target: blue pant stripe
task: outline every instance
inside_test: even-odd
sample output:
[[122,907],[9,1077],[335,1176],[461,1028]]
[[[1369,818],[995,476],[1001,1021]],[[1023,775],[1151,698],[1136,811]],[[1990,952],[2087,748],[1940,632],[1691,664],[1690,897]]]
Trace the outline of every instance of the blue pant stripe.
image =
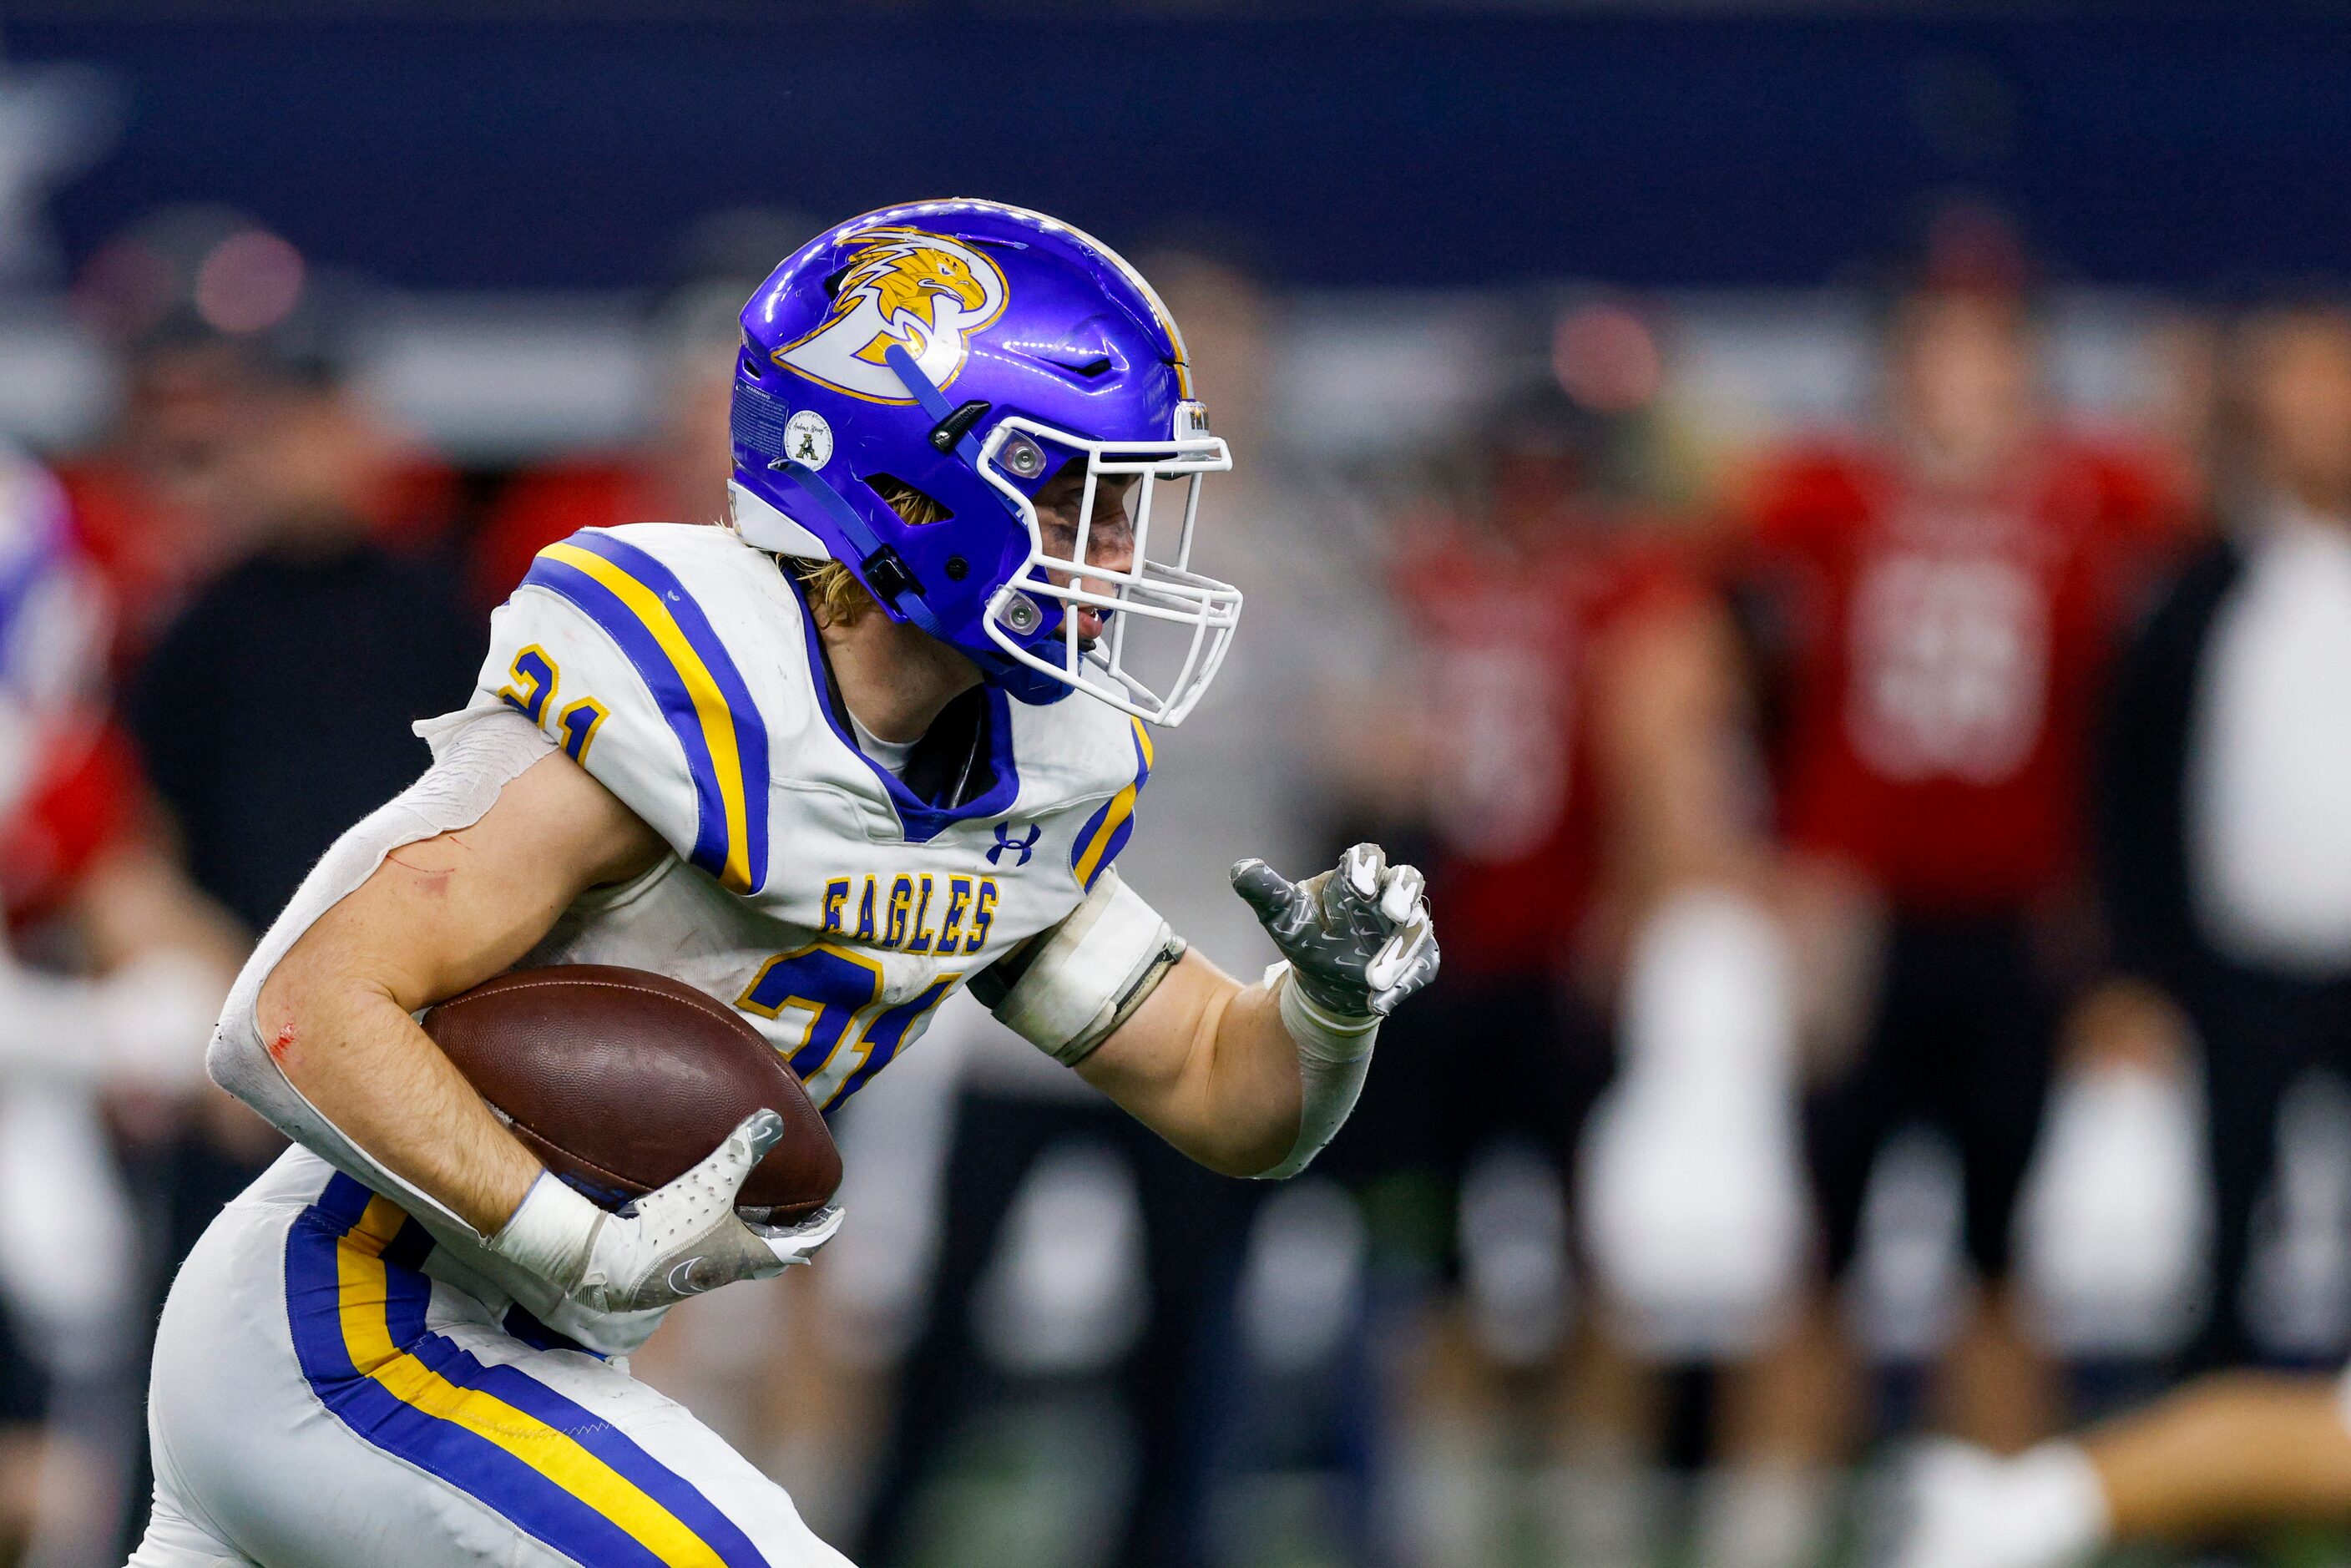
[[[664,1568],[658,1557],[611,1521],[510,1452],[463,1427],[408,1405],[354,1365],[342,1329],[339,1252],[371,1196],[361,1185],[338,1175],[319,1199],[289,1227],[285,1258],[290,1335],[307,1381],[325,1406],[362,1438],[486,1504],[523,1531],[590,1568]],[[569,1437],[673,1513],[732,1568],[767,1568],[766,1561],[737,1527],[682,1478],[655,1460],[615,1427],[513,1366],[487,1366],[425,1325],[431,1285],[426,1275],[386,1263],[386,1326],[393,1343],[455,1385],[480,1389]],[[413,1247],[411,1219],[391,1248]]]

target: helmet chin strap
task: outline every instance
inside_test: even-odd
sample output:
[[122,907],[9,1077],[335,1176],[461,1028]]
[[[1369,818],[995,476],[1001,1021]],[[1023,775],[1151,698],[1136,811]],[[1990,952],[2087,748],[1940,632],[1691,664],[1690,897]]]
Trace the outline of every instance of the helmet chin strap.
[[[1031,705],[1054,702],[1073,689],[993,650],[975,649],[952,642],[927,603],[921,582],[893,548],[886,544],[828,480],[814,468],[791,457],[767,458],[766,467],[786,479],[838,528],[857,554],[857,567],[869,588],[920,631],[956,648],[980,668],[984,676]],[[737,443],[760,458],[783,443],[762,437],[781,432],[783,417],[771,394],[754,384],[738,381],[735,388],[733,421]],[[919,405],[940,421],[954,412],[939,390],[929,382],[902,346],[892,344],[887,358]],[[977,444],[967,434],[956,443],[957,455],[977,468]]]
[[[920,368],[916,361],[903,344],[893,341],[885,348],[884,360],[915,401],[934,421],[935,439],[946,429],[956,410]],[[979,470],[981,461],[978,445],[967,429],[956,435],[952,450],[976,471]]]
[[[958,410],[931,381],[904,345],[893,340],[884,349],[884,360],[916,402],[934,422],[934,442],[946,431],[956,430],[952,450],[977,474],[982,475],[982,458],[978,444],[969,433],[970,417],[957,421]],[[1076,689],[1074,682],[1056,680],[998,652],[979,653],[963,650],[992,680],[1031,706],[1044,706],[1061,700]],[[1017,517],[1019,514],[1008,500],[1005,507]]]

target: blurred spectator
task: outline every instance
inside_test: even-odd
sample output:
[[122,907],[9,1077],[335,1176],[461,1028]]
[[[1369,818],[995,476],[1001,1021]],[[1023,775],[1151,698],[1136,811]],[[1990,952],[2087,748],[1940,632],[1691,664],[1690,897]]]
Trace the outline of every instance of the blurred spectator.
[[[199,589],[256,546],[255,512],[234,494],[248,478],[235,468],[257,428],[277,416],[283,387],[336,383],[358,302],[333,279],[319,279],[293,246],[229,209],[182,206],[159,213],[107,244],[86,267],[76,292],[81,310],[123,364],[124,405],[102,446],[61,466],[83,552],[101,572],[116,608],[116,663],[127,670]],[[431,549],[455,518],[458,497],[455,474],[380,421],[348,421],[331,455],[337,470],[309,481],[355,515],[376,539],[407,554]]]
[[[1520,384],[1489,415],[1457,492],[1404,519],[1392,590],[1413,631],[1418,665],[1412,723],[1361,737],[1373,767],[1410,792],[1381,804],[1407,811],[1430,841],[1425,854],[1433,903],[1447,910],[1444,1002],[1395,1020],[1358,1119],[1338,1148],[1375,1144],[1387,1162],[1437,1178],[1448,1201],[1466,1159],[1489,1139],[1512,1131],[1534,1142],[1563,1173],[1583,1116],[1609,1072],[1607,1034],[1589,992],[1573,984],[1569,967],[1592,924],[1603,868],[1600,748],[1593,741],[1605,706],[1592,693],[1602,644],[1631,610],[1680,590],[1668,558],[1645,545],[1642,525],[1600,486],[1595,470],[1619,429],[1572,402],[1549,375]],[[1461,1040],[1489,1040],[1479,1076],[1458,1073]]]
[[[123,340],[137,393],[120,435],[120,474],[162,507],[108,517],[105,485],[92,485],[84,528],[137,612],[153,613],[176,592],[188,594],[139,664],[128,697],[130,721],[151,776],[175,814],[196,883],[256,931],[267,924],[328,842],[420,772],[427,755],[406,726],[461,701],[479,656],[479,620],[466,612],[447,568],[419,548],[436,517],[405,497],[445,487],[446,471],[421,458],[347,383],[347,301],[319,297],[298,254],[276,236],[214,214],[172,214],[123,241],[98,271],[136,276],[150,290]],[[157,587],[146,567],[174,557],[180,538],[192,541],[193,575]]]
[[160,847],[143,779],[103,709],[104,604],[86,564],[74,557],[64,495],[44,473],[0,450],[0,1551],[105,1554],[118,1508],[135,1492],[120,1467],[133,1436],[144,1235],[99,1119],[103,1094],[118,1131],[136,1143],[193,1093],[203,1095],[203,1046],[241,952],[234,926],[193,892]]
[[[2095,444],[2055,426],[2043,400],[2020,260],[2001,237],[1973,225],[1946,238],[1922,283],[1898,300],[1888,325],[1886,429],[1878,435],[1782,454],[1751,500],[1750,601],[1775,726],[1780,826],[1806,885],[1808,949],[1847,956],[1847,978],[1823,1004],[1806,1134],[1829,1279],[1842,1281],[1855,1256],[1868,1178],[1892,1134],[1919,1121],[1955,1143],[1963,1176],[1965,1246],[1982,1289],[1942,1362],[1933,1413],[1954,1429],[2005,1450],[2031,1442],[2053,1417],[2053,1387],[2010,1291],[2011,1221],[2048,1092],[2060,1012],[2086,951],[2078,904],[2090,710],[2115,634],[2177,530],[2177,510],[2161,471],[2138,455]],[[1762,1368],[1744,1442],[1791,1465],[1834,1465],[1846,1457],[1862,1405],[1848,1341],[1826,1296]]]
[[[1417,1328],[1430,1358],[1393,1397],[1414,1413],[1424,1455],[1453,1454],[1416,1489],[1416,1502],[1477,1484],[1458,1465],[1466,1447],[1531,1453],[1543,1482],[1531,1494],[1422,1512],[1427,1529],[1456,1519],[1462,1537],[1418,1543],[1442,1556],[1487,1556],[1519,1529],[1558,1527],[1568,1557],[1590,1563],[1637,1561],[1651,1546],[1642,1461],[1660,1438],[1656,1392],[1625,1357],[1621,1341],[1640,1310],[1612,1289],[1646,1285],[1608,1264],[1625,1262],[1621,1218],[1656,1195],[1624,1159],[1591,1182],[1584,1232],[1601,1243],[1600,1290],[1573,1293],[1565,1203],[1585,1121],[1610,1080],[1622,973],[1654,916],[1690,889],[1748,881],[1758,860],[1740,754],[1741,705],[1729,623],[1645,497],[1646,412],[1659,390],[1660,358],[1648,324],[1623,307],[1597,303],[1562,317],[1546,365],[1521,368],[1477,434],[1468,472],[1440,507],[1408,521],[1395,581],[1421,658],[1416,721],[1362,739],[1414,782],[1434,905],[1446,911],[1447,965],[1429,1006],[1391,1020],[1364,1106],[1332,1155],[1376,1177],[1375,1236],[1411,1237],[1412,1207],[1393,1201],[1417,1187],[1454,1218],[1437,1258],[1460,1282],[1459,1304]],[[1648,1093],[1618,1102],[1634,1146],[1672,1137],[1651,1113],[1678,1097]]]
[[2333,300],[2283,304],[2253,315],[2236,332],[2232,367],[2241,425],[2226,529],[2189,559],[2124,660],[2111,699],[2098,781],[2102,891],[2121,979],[2103,995],[2103,1037],[2119,1049],[2158,1050],[2183,1040],[2178,1009],[2202,1053],[2214,1207],[2212,1301],[2190,1362],[2201,1369],[2254,1358],[2247,1307],[2258,1211],[2277,1167],[2280,1103],[2291,1083],[2318,1064],[2351,1068],[2351,847],[2341,806],[2351,787],[2351,735],[2340,719],[2346,679],[2351,679],[2351,310]]

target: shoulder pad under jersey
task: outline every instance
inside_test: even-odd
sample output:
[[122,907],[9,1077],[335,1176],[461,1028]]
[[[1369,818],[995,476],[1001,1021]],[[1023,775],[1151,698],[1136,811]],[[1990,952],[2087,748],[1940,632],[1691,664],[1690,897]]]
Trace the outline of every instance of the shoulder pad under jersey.
[[519,709],[651,826],[682,856],[737,894],[758,892],[768,878],[770,715],[764,713],[746,671],[763,668],[757,648],[797,645],[799,605],[769,559],[725,529],[706,526],[639,524],[613,529],[588,528],[540,551],[516,593],[493,616],[491,647],[479,678],[481,692]]

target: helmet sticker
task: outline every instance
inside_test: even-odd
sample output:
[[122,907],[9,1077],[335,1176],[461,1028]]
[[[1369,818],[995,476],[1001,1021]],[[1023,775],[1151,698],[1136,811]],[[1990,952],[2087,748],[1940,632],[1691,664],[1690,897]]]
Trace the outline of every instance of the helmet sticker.
[[831,425],[821,414],[812,410],[804,410],[791,415],[785,425],[782,456],[820,470],[829,463],[834,449],[834,437]]
[[893,343],[904,346],[935,387],[946,389],[963,368],[969,337],[997,319],[1007,305],[1008,292],[1002,270],[978,249],[927,231],[891,226],[852,235],[846,243],[859,246],[842,274],[825,320],[812,332],[773,351],[773,361],[844,393],[872,402],[903,403],[914,401],[884,356]]

